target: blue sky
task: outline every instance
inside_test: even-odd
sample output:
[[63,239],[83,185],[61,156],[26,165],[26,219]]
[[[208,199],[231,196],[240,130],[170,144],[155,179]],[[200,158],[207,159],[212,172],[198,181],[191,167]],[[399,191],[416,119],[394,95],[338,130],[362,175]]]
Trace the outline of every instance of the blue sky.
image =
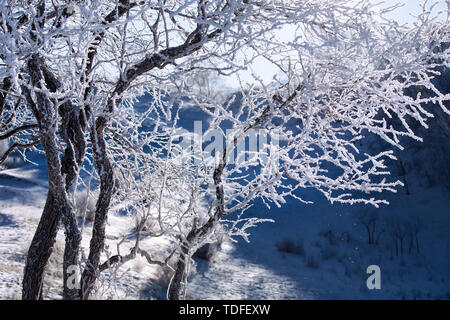
[[[400,22],[405,22],[403,23],[411,22],[412,18],[411,19],[410,13],[417,14],[422,11],[421,10],[420,4],[424,2],[421,0],[399,0],[397,1],[391,0],[384,1],[384,6],[389,6],[394,5],[398,3],[403,3],[403,7],[399,8],[393,13],[389,16]],[[446,9],[446,0],[439,0],[437,5],[434,11]],[[376,3],[380,3],[380,0],[371,0],[371,2]],[[427,5],[431,4],[436,1],[429,0]]]

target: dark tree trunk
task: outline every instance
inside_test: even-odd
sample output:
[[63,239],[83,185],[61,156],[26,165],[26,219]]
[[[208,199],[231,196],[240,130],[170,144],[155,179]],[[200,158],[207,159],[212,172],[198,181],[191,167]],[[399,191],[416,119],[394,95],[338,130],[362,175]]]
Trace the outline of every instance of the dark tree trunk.
[[[211,217],[203,226],[196,228],[195,226],[189,233],[185,242],[182,243],[181,247],[181,251],[176,265],[175,272],[171,280],[168,291],[169,299],[172,300],[183,300],[185,295],[185,285],[187,278],[187,264],[193,253],[190,250],[198,240],[207,235],[214,227],[223,215],[223,206],[218,206],[215,213],[215,216]],[[223,194],[223,190],[221,187],[219,191]]]
[[181,252],[177,262],[175,272],[171,280],[168,291],[170,301],[171,300],[183,300],[185,296],[185,290],[186,290],[185,286],[187,274],[187,270],[186,269],[190,259],[189,250],[187,245],[183,245],[182,248],[182,252]]
[[[36,103],[30,92],[27,96],[27,100],[38,123],[40,135],[40,142],[45,152],[48,172],[49,193],[46,205],[47,211],[38,228],[39,233],[33,238],[31,256],[26,265],[27,271],[24,278],[23,296],[32,299],[38,299],[41,293],[43,278],[43,272],[56,236],[58,220],[61,216],[65,227],[66,241],[63,266],[64,288],[63,295],[64,299],[79,299],[77,288],[70,288],[67,282],[69,275],[67,271],[68,267],[78,265],[78,256],[81,237],[75,216],[68,202],[66,191],[66,184],[62,173],[63,169],[61,163],[57,146],[56,121],[58,114],[56,109],[57,101],[51,101],[45,94],[35,91]],[[59,84],[46,69],[43,59],[37,54],[33,54],[27,64],[28,73],[34,87],[41,88],[43,80],[52,92],[58,90]],[[33,276],[32,271],[38,271]]]
[[400,253],[402,257],[403,255],[403,238],[399,238]]
[[[46,203],[37,228],[28,251],[24,272],[22,287],[22,299],[27,300],[32,300],[41,299],[43,279],[45,267],[52,252],[52,249],[55,242],[61,218],[61,212],[56,209],[56,202],[51,192],[49,191],[47,197]],[[77,164],[79,168],[84,158],[86,146],[83,133],[78,130],[72,129],[76,133],[73,137],[73,141],[76,146],[77,153],[76,157],[77,165],[75,165],[73,157],[73,152],[70,145],[66,147],[65,154],[61,161],[62,169],[62,173],[66,174],[66,190],[69,189],[78,171]],[[74,113],[71,113],[71,127],[75,128],[78,119]]]
[[105,118],[101,117],[97,119],[95,127],[91,133],[91,138],[93,142],[94,156],[98,173],[100,177],[100,193],[97,202],[91,241],[90,242],[90,251],[86,267],[82,275],[81,284],[81,298],[88,300],[98,276],[98,269],[100,261],[100,256],[104,248],[105,238],[105,229],[110,202],[113,195],[114,185],[114,174],[111,162],[107,154],[107,147],[104,138],[104,128],[107,122]]
[[56,205],[52,194],[49,190],[47,197],[47,200],[38,226],[28,251],[24,272],[22,292],[22,299],[27,300],[36,300],[42,298],[42,289],[45,267],[52,252],[53,245],[57,235],[60,218],[60,212],[54,209]]
[[368,236],[368,244],[373,244],[373,239],[370,227],[369,225],[365,225]]
[[399,173],[402,178],[404,185],[406,195],[410,195],[409,187],[406,178],[406,171],[404,167],[403,163],[401,159],[399,159],[398,163],[399,169]]
[[[36,231],[28,251],[24,272],[22,287],[22,299],[30,300],[41,299],[45,267],[52,252],[52,248],[56,238],[61,217],[61,211],[57,209],[57,204],[51,190],[49,190],[45,206]],[[83,131],[81,127],[79,118],[72,109],[66,108],[65,112],[61,111],[61,116],[68,120],[63,127],[68,142],[61,163],[61,173],[66,175],[66,179],[65,189],[68,190],[77,174],[85,156],[86,144]],[[47,70],[47,75],[46,80],[47,84],[54,92],[59,85],[58,81],[49,75]],[[35,105],[34,110],[35,115],[39,121],[40,114]],[[28,102],[33,105],[33,102],[30,95]]]

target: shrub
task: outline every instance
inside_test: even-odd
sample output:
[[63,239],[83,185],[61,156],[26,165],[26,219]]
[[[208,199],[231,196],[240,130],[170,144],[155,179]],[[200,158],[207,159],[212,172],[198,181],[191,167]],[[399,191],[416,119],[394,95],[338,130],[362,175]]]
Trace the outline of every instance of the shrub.
[[76,216],[80,219],[84,219],[82,218],[85,217],[85,221],[93,222],[95,217],[96,201],[97,197],[96,192],[92,192],[92,193],[89,197],[85,189],[76,193],[74,199],[74,207]]
[[279,252],[283,252],[288,253],[300,255],[304,256],[305,255],[305,251],[303,243],[303,241],[299,239],[297,240],[293,240],[292,238],[286,237],[276,243],[276,247]]
[[329,230],[321,232],[318,234],[323,237],[327,240],[330,245],[335,245],[337,243],[338,239],[338,238],[334,232],[335,231]]
[[346,243],[350,243],[354,241],[354,239],[352,235],[351,236],[350,232],[346,231],[341,234],[340,240]]
[[199,248],[194,254],[193,257],[194,257],[208,261],[211,261],[217,252],[220,245],[220,244],[216,242],[214,243],[208,243]]

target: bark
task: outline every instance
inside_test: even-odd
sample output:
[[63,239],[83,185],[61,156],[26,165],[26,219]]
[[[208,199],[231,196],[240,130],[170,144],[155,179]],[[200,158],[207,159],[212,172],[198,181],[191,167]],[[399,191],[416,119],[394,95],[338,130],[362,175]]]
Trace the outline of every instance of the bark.
[[189,263],[190,256],[189,253],[189,245],[182,245],[182,251],[176,265],[175,273],[174,274],[169,285],[169,300],[183,300],[185,296],[185,290],[186,290],[185,286],[187,274],[187,263]]
[[185,240],[181,246],[181,251],[178,259],[176,264],[175,271],[174,275],[170,283],[168,291],[170,300],[180,300],[184,299],[185,293],[185,282],[187,275],[187,264],[189,260],[193,254],[190,249],[194,246],[197,241],[208,234],[215,226],[222,216],[219,209],[217,209],[214,216],[209,219],[207,223],[202,226],[198,228],[193,228],[189,233]]
[[[41,293],[45,267],[50,256],[59,228],[59,223],[61,219],[61,212],[56,209],[57,204],[51,192],[49,191],[47,197],[46,203],[36,231],[28,251],[24,273],[22,287],[22,299],[27,300],[34,300],[42,298]],[[84,158],[86,146],[84,136],[78,129],[73,129],[78,133],[74,135],[74,139],[72,144],[67,146],[63,157],[61,161],[61,173],[66,174],[65,189],[69,189],[78,171],[77,165],[75,166],[72,149],[71,145],[75,144],[77,152],[76,161],[79,168]],[[72,112],[70,118],[73,119],[70,127],[75,127],[77,116]]]
[[[55,119],[57,115],[55,102],[48,99],[44,94],[36,92],[37,104],[32,97],[30,92],[26,97],[38,122],[41,144],[44,148],[48,170],[49,190],[46,206],[34,238],[31,245],[25,268],[23,286],[23,299],[38,299],[41,295],[43,276],[43,272],[58,230],[57,226],[61,216],[65,227],[66,238],[63,267],[64,288],[63,295],[64,299],[78,299],[78,290],[66,286],[69,275],[66,270],[73,265],[78,265],[78,256],[81,237],[75,216],[68,202],[65,183],[62,172],[62,167],[57,146],[56,123]],[[33,54],[27,65],[32,85],[39,88],[44,78],[48,84],[51,80],[46,73],[43,60],[38,54]],[[57,87],[56,81],[53,87],[49,86],[52,91],[56,91]]]
[[[90,251],[88,260],[85,271],[83,273],[81,283],[81,295],[83,299],[88,299],[97,278],[100,255],[104,247],[105,233],[105,227],[109,205],[113,193],[114,183],[114,177],[111,163],[107,155],[107,148],[104,138],[104,132],[108,119],[104,117],[100,117],[96,120],[95,129],[91,134],[94,147],[94,155],[101,182],[101,186],[99,198],[97,204],[92,237],[90,244]],[[139,76],[155,68],[163,68],[170,63],[173,63],[175,59],[180,58],[193,53],[201,48],[204,43],[220,34],[220,29],[207,35],[205,26],[198,26],[190,35],[186,41],[180,46],[168,48],[152,55],[126,70],[126,76],[119,79],[111,96],[107,104],[107,111],[110,115],[114,112],[114,108],[122,102],[121,94],[130,86],[131,82]]]
[[[44,269],[51,254],[53,245],[55,241],[62,212],[57,207],[58,205],[50,189],[49,191],[45,207],[28,252],[23,281],[22,299],[37,299],[42,298],[42,285],[44,277]],[[85,105],[85,110],[77,116],[69,102],[60,107],[59,112],[62,119],[61,132],[67,146],[61,161],[61,174],[65,176],[65,189],[68,190],[77,174],[85,156],[86,146],[84,135],[91,114],[89,105]],[[66,241],[66,250],[64,254],[64,279],[67,279],[66,269],[70,265],[69,260],[74,260],[74,252],[78,251],[79,242],[74,220],[70,218],[66,221],[71,227],[71,240]],[[47,87],[53,92],[57,91],[61,84],[45,66],[39,62],[33,66],[31,72],[40,71],[36,78],[44,78]],[[110,23],[125,14],[131,8],[138,4],[131,3],[127,0],[120,0],[118,7],[106,16],[104,23]],[[84,77],[88,76],[92,68],[93,61],[97,53],[97,49],[104,36],[103,31],[94,40],[89,49],[88,62]],[[104,204],[108,197],[104,191],[99,202],[104,209],[100,210],[100,216],[104,217],[98,221],[95,230],[95,238],[102,238],[102,228],[104,238],[104,224],[100,220],[105,220],[107,208]],[[64,298],[77,298],[74,292],[69,292],[65,285]],[[3,92],[10,88],[11,84],[8,78],[3,83]],[[85,100],[92,90],[92,86],[88,84],[85,94]],[[0,106],[4,105],[6,95],[0,95]],[[36,106],[32,106],[35,116],[39,117],[39,111]],[[101,246],[92,252],[100,252],[103,248],[104,239]],[[34,105],[30,94],[27,102]],[[90,260],[95,260],[96,254],[92,254]],[[64,16],[68,12],[63,12]]]
[[[220,219],[225,215],[224,198],[224,192],[222,182],[223,172],[227,164],[227,148],[225,147],[223,151],[221,161],[215,169],[213,173],[213,179],[216,189],[216,199],[218,204],[214,214],[203,226],[198,228],[194,227],[187,236],[186,240],[182,243],[180,255],[176,265],[175,272],[168,289],[169,300],[179,300],[184,299],[185,293],[185,283],[187,275],[186,270],[187,264],[192,255],[190,248],[194,247],[199,240],[213,230]],[[251,124],[242,131],[244,133],[261,124],[269,118],[271,110],[271,104],[268,104],[261,115]],[[278,104],[278,109],[284,109],[305,87],[304,83],[300,83],[292,94],[284,101],[277,99]],[[193,43],[196,44],[204,40],[202,36],[194,31],[192,35],[195,35]],[[217,36],[220,32],[216,34],[218,30],[205,36],[208,38]],[[138,64],[132,71],[136,71],[141,72],[142,67]],[[171,56],[173,52],[169,51],[163,54]],[[179,51],[182,46],[178,48],[173,48],[174,52]],[[132,78],[134,73],[127,75]],[[146,68],[152,65],[147,63]],[[153,62],[154,66],[157,63]],[[155,60],[157,57],[153,57]],[[141,64],[144,64],[144,60]]]
[[7,94],[10,89],[12,85],[11,81],[9,77],[6,77],[3,81],[3,82],[0,88],[0,116],[3,112],[3,110],[6,103]]
[[[80,236],[72,211],[66,205],[67,199],[59,184],[54,192],[52,191],[53,202],[48,199],[50,209],[43,214],[40,224],[40,233],[33,239],[32,248],[32,254],[27,264],[26,278],[24,278],[24,291],[30,291],[25,296],[36,299],[42,286],[43,271],[58,229],[51,229],[52,223],[57,225],[58,215],[63,218],[64,225],[66,229],[66,250],[64,256],[64,283],[66,284],[67,275],[66,270],[70,265],[69,261],[75,262],[79,247]],[[96,142],[94,146],[94,155],[101,182],[101,190],[97,205],[89,256],[87,265],[82,277],[82,284],[81,297],[87,300],[97,277],[100,255],[104,247],[106,219],[113,190],[113,172],[111,163],[106,154],[107,149],[103,134],[107,119],[100,117],[97,121],[95,128]],[[218,29],[208,34],[206,33],[207,27],[199,24],[182,45],[166,49],[152,55],[128,69],[125,78],[121,78],[117,84],[112,96],[107,105],[107,110],[112,113],[115,105],[120,104],[121,100],[120,96],[138,76],[155,68],[162,68],[180,58],[198,51],[204,44],[219,35],[223,30]],[[75,154],[84,154],[85,146],[84,139],[80,139],[80,130],[63,131],[62,134],[67,146],[64,156],[60,163],[58,158],[47,159],[48,163],[55,167],[59,167],[58,174],[61,172],[66,174],[66,190],[70,185],[77,172],[75,164],[79,160]],[[114,20],[121,16],[131,8],[140,2],[130,3],[126,0],[121,0],[118,7],[107,16],[106,22]],[[89,51],[88,62],[86,73],[89,74],[98,44],[102,41],[103,35],[101,32],[94,40]],[[46,84],[52,92],[57,89],[56,81],[48,70],[43,68],[39,80],[45,78]],[[86,116],[83,111],[78,121],[81,125],[81,132],[87,128],[87,119],[90,115],[90,107],[86,105],[85,110]],[[76,298],[76,294],[64,285],[64,298]],[[66,119],[71,127],[70,123],[74,117],[70,116]],[[89,95],[90,87],[89,85],[84,98]],[[43,145],[48,157],[47,147]],[[50,177],[50,168],[49,171],[49,181],[53,182]],[[43,232],[49,229],[48,233]],[[29,284],[34,288],[29,288]],[[79,145],[78,141],[82,141]]]
[[107,154],[107,148],[104,136],[104,131],[107,121],[104,117],[99,117],[96,121],[95,127],[91,133],[91,138],[93,142],[94,155],[95,161],[100,178],[100,193],[97,202],[91,241],[90,242],[90,250],[87,263],[81,279],[81,296],[84,301],[88,299],[94,287],[99,271],[100,256],[104,248],[105,238],[105,229],[110,202],[113,194],[114,186],[114,174],[111,162]]
[[225,215],[224,198],[224,192],[222,184],[222,177],[223,171],[226,165],[226,160],[227,152],[225,147],[223,153],[221,162],[214,171],[213,178],[216,188],[216,198],[218,202],[214,215],[202,226],[198,228],[194,226],[187,236],[185,241],[182,243],[180,255],[177,262],[174,275],[170,283],[168,291],[169,299],[172,300],[182,300],[185,296],[185,285],[187,278],[187,264],[193,253],[190,249],[203,237],[212,231],[220,219]]
[[27,300],[33,300],[42,299],[42,291],[44,270],[48,260],[52,252],[56,236],[57,235],[60,218],[60,211],[55,210],[55,202],[52,193],[49,191],[44,209],[39,223],[28,251],[24,272],[22,291],[22,299]]

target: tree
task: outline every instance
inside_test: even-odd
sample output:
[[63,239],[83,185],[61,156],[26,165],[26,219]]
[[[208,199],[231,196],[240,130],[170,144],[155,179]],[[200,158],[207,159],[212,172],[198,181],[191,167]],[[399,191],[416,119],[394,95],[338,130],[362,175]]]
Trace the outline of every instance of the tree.
[[366,211],[368,212],[363,212],[355,214],[355,220],[361,225],[362,225],[367,233],[368,239],[368,244],[373,244],[378,245],[380,238],[384,231],[383,229],[379,230],[377,225],[379,218],[379,213],[376,211]]
[[[66,241],[64,256],[64,299],[89,299],[101,271],[127,262],[139,253],[155,263],[138,245],[146,219],[156,219],[159,231],[145,236],[166,235],[174,240],[174,248],[170,255],[177,257],[169,292],[171,299],[183,299],[191,256],[197,248],[223,233],[248,238],[247,229],[264,220],[246,217],[244,212],[259,198],[267,204],[283,205],[289,196],[308,203],[301,195],[301,189],[314,188],[332,202],[370,204],[376,206],[386,201],[374,198],[373,193],[394,190],[401,182],[388,180],[384,159],[393,157],[392,151],[386,150],[377,154],[360,154],[357,142],[369,133],[377,135],[395,147],[401,148],[399,137],[405,136],[420,140],[409,127],[406,120],[418,121],[423,127],[432,115],[422,106],[427,103],[438,104],[448,113],[444,103],[450,98],[435,88],[431,80],[439,74],[436,67],[448,67],[449,49],[434,50],[449,40],[447,12],[435,17],[426,5],[413,26],[401,26],[383,16],[386,12],[366,1],[356,4],[352,1],[252,1],[248,0],[146,1],[142,0],[88,1],[2,0],[0,4],[0,29],[3,45],[0,49],[1,71],[0,109],[2,118],[1,136],[13,140],[12,149],[38,147],[46,156],[49,178],[49,190],[45,207],[27,256],[23,284],[23,299],[42,299],[43,270],[53,247],[60,219],[64,226]],[[137,240],[129,255],[111,255],[104,263],[100,261],[105,249],[105,224],[112,201],[124,201],[143,217],[137,227]],[[208,71],[224,77],[246,70],[258,57],[280,69],[272,82],[266,83],[253,74],[254,82],[249,85],[242,83],[240,92],[226,101],[199,88],[193,78]],[[80,171],[91,171],[90,176],[98,179],[99,189],[88,257],[80,246],[82,234],[78,226],[73,203],[70,196],[84,179]],[[181,110],[189,105],[202,110],[210,119],[205,131],[190,135],[180,132],[178,122]],[[153,98],[147,112],[139,113],[132,107],[136,100],[146,94]],[[409,96],[404,93],[410,87],[419,85],[435,93],[431,97]],[[72,266],[81,266],[81,290],[70,285]],[[403,128],[388,127],[386,118],[394,115],[400,119]],[[292,35],[290,41],[276,40],[281,28]],[[147,119],[153,123],[152,128],[143,130]]]

